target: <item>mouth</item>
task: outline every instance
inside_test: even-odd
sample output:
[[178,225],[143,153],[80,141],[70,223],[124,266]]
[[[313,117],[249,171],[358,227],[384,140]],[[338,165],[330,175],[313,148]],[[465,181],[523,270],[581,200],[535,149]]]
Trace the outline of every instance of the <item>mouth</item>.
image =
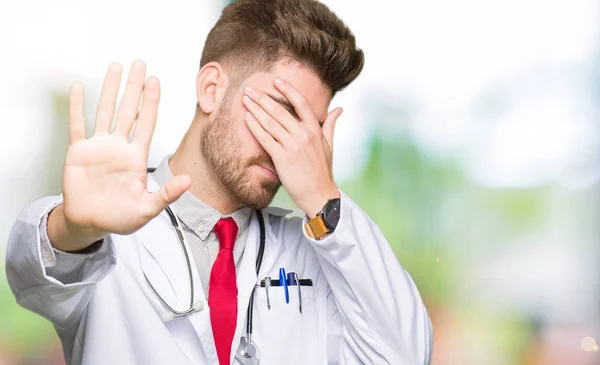
[[278,174],[273,170],[265,167],[259,164],[257,164],[263,171],[269,175],[274,178],[278,178]]

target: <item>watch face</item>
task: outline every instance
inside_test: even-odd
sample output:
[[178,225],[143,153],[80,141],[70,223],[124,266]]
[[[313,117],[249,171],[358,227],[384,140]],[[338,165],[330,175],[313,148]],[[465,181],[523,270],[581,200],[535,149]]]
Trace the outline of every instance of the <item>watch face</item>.
[[323,219],[326,226],[331,230],[335,229],[339,221],[340,215],[340,198],[335,198],[328,201],[324,208],[323,213]]

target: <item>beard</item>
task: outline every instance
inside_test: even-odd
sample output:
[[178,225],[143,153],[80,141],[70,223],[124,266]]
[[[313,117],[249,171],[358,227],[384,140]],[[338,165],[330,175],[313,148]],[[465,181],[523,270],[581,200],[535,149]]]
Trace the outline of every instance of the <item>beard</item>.
[[213,122],[206,126],[200,142],[202,153],[212,167],[214,176],[219,179],[230,195],[243,205],[255,209],[262,210],[271,203],[281,184],[279,180],[261,179],[257,182],[253,180],[249,168],[256,163],[266,167],[274,166],[269,155],[254,156],[245,160],[239,153],[242,149],[242,141],[235,132],[229,106],[231,101],[229,95],[226,95],[222,105],[218,111]]

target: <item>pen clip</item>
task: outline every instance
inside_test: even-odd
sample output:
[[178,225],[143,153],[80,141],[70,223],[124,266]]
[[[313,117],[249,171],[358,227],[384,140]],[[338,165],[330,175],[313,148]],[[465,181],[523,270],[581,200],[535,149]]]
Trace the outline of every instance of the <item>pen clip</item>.
[[300,281],[297,273],[294,272],[292,273],[298,289],[299,307],[299,311],[301,315],[302,313],[302,305],[301,288]]
[[271,309],[269,293],[269,289],[271,286],[271,277],[265,277],[264,282],[265,291],[266,295],[267,305],[268,310],[270,310]]

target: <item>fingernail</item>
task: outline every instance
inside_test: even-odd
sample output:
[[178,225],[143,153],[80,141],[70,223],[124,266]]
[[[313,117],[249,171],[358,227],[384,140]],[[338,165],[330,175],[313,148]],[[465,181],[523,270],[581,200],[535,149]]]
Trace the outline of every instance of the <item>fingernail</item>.
[[249,86],[245,86],[245,90],[244,88],[246,94],[251,95],[254,91],[254,89],[253,88]]
[[256,121],[252,114],[249,112],[247,112],[246,117],[249,121]]
[[280,84],[278,85],[283,85],[284,83],[284,82],[280,77],[279,79],[278,77],[274,79],[275,83]]
[[344,110],[342,109],[340,109],[340,110],[337,117],[339,118],[342,114]]
[[249,104],[250,102],[251,104],[251,99],[247,96],[245,95],[243,98],[243,100],[244,102]]

